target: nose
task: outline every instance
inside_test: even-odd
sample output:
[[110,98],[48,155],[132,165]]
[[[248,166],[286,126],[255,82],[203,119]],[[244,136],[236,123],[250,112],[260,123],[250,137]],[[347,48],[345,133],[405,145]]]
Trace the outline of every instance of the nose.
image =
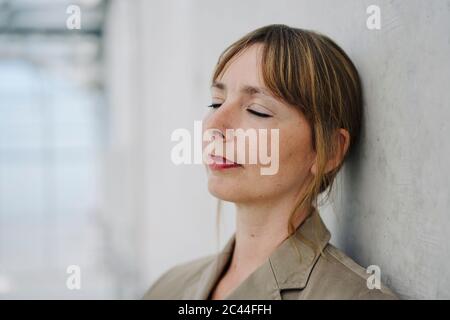
[[236,104],[224,103],[219,108],[215,109],[208,114],[203,121],[203,127],[205,131],[208,130],[212,135],[213,139],[222,139],[226,140],[226,129],[235,129],[239,121],[238,116],[238,108]]
[[209,136],[212,141],[219,139],[227,140],[226,139],[225,133],[221,130],[217,128],[207,128],[207,129],[209,132]]

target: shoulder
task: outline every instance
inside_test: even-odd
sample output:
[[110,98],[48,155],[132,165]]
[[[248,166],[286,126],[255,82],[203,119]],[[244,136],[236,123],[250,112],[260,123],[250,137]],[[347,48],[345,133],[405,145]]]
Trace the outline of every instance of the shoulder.
[[184,296],[187,289],[197,282],[206,266],[214,260],[214,254],[202,257],[175,266],[169,269],[165,272],[153,283],[145,294],[143,299],[172,299],[176,300],[180,299]]
[[382,283],[380,283],[380,289],[375,288],[370,289],[367,284],[367,280],[372,274],[367,273],[365,268],[362,267],[335,246],[328,244],[323,251],[323,255],[318,260],[311,275],[310,281],[315,284],[312,286],[317,289],[311,294],[319,295],[328,299],[372,299],[383,300],[400,299],[391,290]]

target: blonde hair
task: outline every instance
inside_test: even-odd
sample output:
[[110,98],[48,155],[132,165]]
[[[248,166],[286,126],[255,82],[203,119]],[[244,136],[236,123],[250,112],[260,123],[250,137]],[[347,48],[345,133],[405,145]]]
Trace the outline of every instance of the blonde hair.
[[[298,200],[290,216],[288,228],[290,234],[295,232],[293,222],[295,212],[301,207],[306,206],[310,215],[318,206],[318,195],[327,190],[325,199],[328,199],[336,176],[352,148],[359,139],[362,117],[362,91],[360,79],[356,68],[345,52],[332,40],[326,36],[314,31],[290,27],[282,24],[274,24],[259,28],[247,34],[226,48],[219,58],[214,70],[212,78],[212,83],[226,70],[231,59],[253,44],[263,44],[262,55],[262,76],[265,84],[274,96],[285,102],[298,108],[306,118],[311,127],[312,140],[313,148],[317,155],[317,173],[308,181],[304,193],[300,195]],[[346,129],[350,136],[350,145],[342,161],[335,168],[328,172],[325,171],[327,162],[337,151],[337,146],[334,137],[335,131],[340,128]]]

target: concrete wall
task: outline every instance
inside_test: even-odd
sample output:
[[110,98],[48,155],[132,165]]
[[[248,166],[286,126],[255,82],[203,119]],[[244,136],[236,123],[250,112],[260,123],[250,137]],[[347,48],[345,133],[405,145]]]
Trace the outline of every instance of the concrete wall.
[[[362,265],[380,265],[383,280],[404,298],[450,298],[450,250],[448,238],[450,231],[449,205],[450,145],[446,140],[450,137],[449,79],[450,75],[450,1],[441,0],[365,1],[358,0],[330,1],[122,1],[112,1],[107,29],[109,35],[106,45],[110,74],[108,85],[112,92],[111,131],[119,140],[111,139],[110,154],[116,156],[108,160],[108,181],[122,185],[106,192],[105,198],[112,220],[120,221],[115,225],[122,239],[133,239],[121,249],[128,254],[133,250],[129,272],[135,274],[136,284],[133,292],[136,296],[170,266],[215,251],[215,200],[207,193],[204,169],[200,166],[176,166],[170,162],[170,134],[174,129],[183,127],[193,131],[193,120],[200,120],[210,100],[208,88],[211,70],[218,56],[227,45],[249,31],[266,24],[279,23],[320,31],[335,39],[351,56],[361,73],[365,90],[366,108],[362,143],[339,176],[332,204],[320,209],[333,235],[332,241]],[[367,7],[374,4],[381,8],[381,30],[370,30],[366,27]],[[224,212],[223,240],[232,232],[233,208],[229,205]],[[126,230],[121,229],[121,215],[129,215],[133,217]]]

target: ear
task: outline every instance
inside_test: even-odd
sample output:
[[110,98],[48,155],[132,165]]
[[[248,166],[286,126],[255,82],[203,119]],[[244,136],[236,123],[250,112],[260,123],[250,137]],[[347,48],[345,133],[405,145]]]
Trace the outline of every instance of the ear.
[[[325,169],[325,173],[327,173],[339,166],[348,150],[350,143],[350,134],[346,129],[340,128],[336,130],[333,136],[334,142],[336,146],[336,151],[332,158],[329,159],[326,165]],[[312,175],[316,175],[318,170],[317,165],[317,157],[311,168]]]

